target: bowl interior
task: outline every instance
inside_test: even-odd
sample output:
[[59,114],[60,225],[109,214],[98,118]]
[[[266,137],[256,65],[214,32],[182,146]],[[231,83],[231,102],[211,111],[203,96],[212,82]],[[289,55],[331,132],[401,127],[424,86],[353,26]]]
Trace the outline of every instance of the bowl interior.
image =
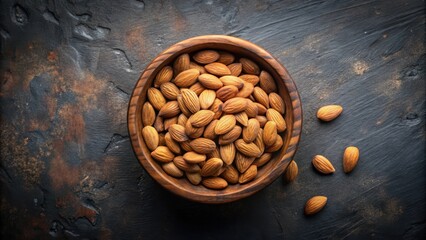
[[[285,170],[295,152],[300,135],[301,115],[298,115],[296,120],[297,124],[295,126],[295,111],[294,100],[299,101],[299,97],[296,89],[289,89],[285,81],[290,81],[294,84],[284,67],[280,64],[265,51],[255,45],[240,39],[239,38],[237,44],[233,42],[213,40],[207,39],[203,41],[196,41],[177,48],[173,46],[161,54],[150,64],[142,75],[137,86],[138,90],[133,92],[132,99],[129,108],[129,124],[133,125],[128,127],[132,138],[132,143],[139,160],[152,177],[153,177],[164,187],[181,196],[197,201],[209,203],[219,203],[233,201],[252,194],[269,184]],[[260,68],[269,72],[276,81],[278,89],[278,93],[284,100],[286,109],[285,118],[287,125],[287,129],[282,136],[284,144],[280,151],[275,153],[270,161],[265,165],[258,169],[258,176],[252,181],[245,184],[230,185],[223,190],[211,190],[201,185],[195,186],[190,183],[184,178],[178,179],[170,176],[163,171],[160,165],[151,157],[150,153],[145,144],[141,132],[142,127],[141,114],[141,109],[144,102],[145,102],[148,88],[152,86],[155,76],[162,67],[172,64],[176,57],[184,53],[192,53],[204,49],[226,50],[232,53],[237,57],[246,57],[256,62]],[[130,112],[133,105],[135,113],[131,117]],[[296,107],[300,109],[300,101]],[[295,127],[299,129],[294,133]],[[290,143],[292,148],[289,152]],[[167,51],[174,48],[174,51]]]

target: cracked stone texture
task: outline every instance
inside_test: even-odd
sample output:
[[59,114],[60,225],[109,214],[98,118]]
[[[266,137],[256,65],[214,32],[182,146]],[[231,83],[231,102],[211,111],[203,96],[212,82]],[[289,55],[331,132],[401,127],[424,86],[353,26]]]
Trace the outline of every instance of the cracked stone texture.
[[[0,224],[2,239],[203,239],[420,239],[426,236],[425,107],[425,22],[424,1],[211,1],[85,1],[24,1],[2,0],[0,4],[0,90],[1,160],[0,171],[1,187]],[[151,60],[168,46],[186,38],[204,34],[224,34],[244,38],[265,48],[286,66],[296,82],[302,98],[304,114],[303,136],[296,157],[300,174],[295,182],[286,184],[281,178],[262,191],[244,200],[222,205],[206,205],[190,202],[173,195],[154,182],[137,161],[130,145],[126,124],[127,105],[133,87],[141,73]],[[359,146],[361,153],[360,163],[350,175],[343,174],[341,159],[344,148],[349,145]],[[335,103],[344,106],[343,115],[331,123],[320,123],[315,117],[317,107]],[[303,204],[312,195],[327,195],[329,200],[324,210],[317,215],[308,218],[303,215]],[[321,176],[313,170],[310,161],[315,154],[323,154],[333,162],[337,170],[332,176]]]

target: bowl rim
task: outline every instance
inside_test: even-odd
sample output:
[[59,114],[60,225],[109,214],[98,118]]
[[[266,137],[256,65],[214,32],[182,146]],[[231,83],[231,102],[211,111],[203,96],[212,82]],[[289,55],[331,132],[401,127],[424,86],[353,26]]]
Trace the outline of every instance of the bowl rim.
[[[261,190],[276,180],[284,171],[292,159],[297,150],[301,136],[303,119],[302,112],[302,106],[299,93],[293,80],[285,67],[267,51],[253,43],[240,38],[223,35],[204,35],[186,39],[171,46],[155,57],[147,66],[138,79],[132,92],[128,107],[128,129],[131,142],[132,148],[138,160],[149,174],[152,177],[162,186],[172,192],[182,197],[195,201],[205,203],[223,203],[235,201],[249,196]],[[170,181],[161,174],[145,156],[145,152],[141,146],[143,140],[140,133],[138,135],[138,124],[137,120],[138,108],[138,103],[143,93],[143,89],[150,76],[158,67],[162,65],[163,61],[176,53],[197,45],[208,44],[227,44],[242,48],[260,57],[273,68],[280,77],[287,89],[291,102],[293,117],[293,124],[288,146],[283,156],[271,170],[267,178],[249,187],[230,192],[218,192],[215,194],[208,194],[203,191],[197,192],[191,191],[180,185]]]

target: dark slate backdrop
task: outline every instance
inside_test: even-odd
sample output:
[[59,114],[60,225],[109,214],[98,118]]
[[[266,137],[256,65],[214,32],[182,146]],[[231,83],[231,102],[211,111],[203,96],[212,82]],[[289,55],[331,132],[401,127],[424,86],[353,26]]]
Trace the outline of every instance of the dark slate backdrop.
[[[1,109],[1,233],[4,239],[44,239],[53,237],[75,239],[395,239],[419,239],[426,236],[425,110],[425,2],[420,0],[370,1],[153,1],[18,0],[1,0],[0,5],[1,65]],[[190,202],[173,195],[154,182],[137,161],[130,145],[126,124],[127,105],[133,86],[143,70],[154,57],[169,46],[183,39],[204,34],[222,34],[240,37],[258,44],[270,52],[285,65],[297,84],[303,103],[304,122],[302,139],[295,158],[300,168],[300,174],[295,182],[286,185],[281,177],[267,188],[247,199],[225,205],[206,205]],[[359,146],[361,153],[360,162],[354,172],[348,175],[343,174],[341,159],[344,148],[349,145]],[[342,116],[330,124],[320,123],[315,117],[316,109],[324,104],[340,103],[344,108]],[[327,195],[330,201],[320,214],[308,218],[303,215],[303,203],[312,195]],[[323,154],[333,162],[337,170],[332,176],[321,176],[313,170],[310,161],[315,154]]]

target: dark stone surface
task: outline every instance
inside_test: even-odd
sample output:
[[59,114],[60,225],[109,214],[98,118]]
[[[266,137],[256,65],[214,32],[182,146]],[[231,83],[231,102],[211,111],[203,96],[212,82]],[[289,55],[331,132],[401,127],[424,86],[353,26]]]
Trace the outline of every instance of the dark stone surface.
[[[80,0],[54,1],[0,1],[1,73],[0,105],[1,119],[1,239],[43,239],[53,237],[75,239],[315,239],[419,239],[426,236],[425,111],[425,22],[424,1],[174,1],[92,1]],[[302,98],[304,113],[303,135],[296,158],[301,172],[295,183],[285,184],[281,178],[254,196],[237,202],[221,205],[204,205],[181,199],[164,190],[150,178],[135,158],[129,140],[126,124],[127,103],[134,84],[147,64],[165,48],[188,37],[206,34],[224,34],[244,38],[265,48],[286,66],[296,82]],[[344,148],[349,145],[357,145],[361,151],[360,163],[349,176],[342,172],[341,158]],[[344,114],[333,123],[325,124],[316,120],[315,113],[318,107],[333,103],[344,106]],[[303,203],[312,195],[327,195],[329,203],[320,214],[308,218],[303,215]],[[323,154],[333,162],[337,170],[332,176],[321,176],[313,170],[310,161],[314,154]]]

